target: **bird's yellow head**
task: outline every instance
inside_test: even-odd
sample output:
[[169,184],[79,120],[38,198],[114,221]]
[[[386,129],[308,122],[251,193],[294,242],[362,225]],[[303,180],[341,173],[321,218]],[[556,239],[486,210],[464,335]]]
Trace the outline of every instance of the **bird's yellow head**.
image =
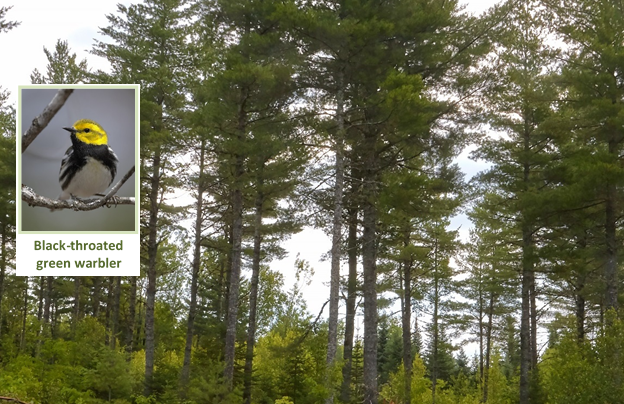
[[81,119],[74,123],[73,127],[64,127],[63,129],[76,134],[77,139],[85,143],[95,145],[107,145],[107,135],[103,128],[97,123],[91,120],[85,119]]

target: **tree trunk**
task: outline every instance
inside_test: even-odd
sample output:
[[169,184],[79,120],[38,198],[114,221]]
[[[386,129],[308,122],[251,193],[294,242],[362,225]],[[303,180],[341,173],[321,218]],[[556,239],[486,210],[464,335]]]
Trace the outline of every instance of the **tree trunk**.
[[34,352],[33,351],[34,356],[38,358],[39,356],[42,340],[42,335],[44,332],[43,314],[44,312],[44,304],[46,292],[46,277],[41,276],[39,279],[39,289],[37,318],[38,322],[38,327],[36,335],[37,337],[37,343]]
[[584,341],[585,331],[584,325],[585,317],[585,299],[583,295],[584,283],[582,280],[579,280],[576,289],[575,303],[576,307],[575,313],[576,321],[577,335],[577,339],[580,345]]
[[488,396],[488,392],[489,374],[491,354],[492,338],[493,319],[493,315],[495,299],[495,294],[492,292],[490,292],[490,296],[488,308],[487,313],[488,319],[486,331],[485,361],[485,365],[483,383],[483,403],[487,402]]
[[194,324],[197,308],[197,300],[198,282],[201,260],[202,223],[203,215],[204,178],[203,173],[204,168],[206,140],[202,138],[201,145],[198,180],[197,181],[197,190],[195,230],[194,250],[193,255],[191,284],[189,311],[187,321],[186,339],[183,363],[180,380],[181,387],[180,391],[182,400],[186,397],[186,390],[190,377],[190,370]]
[[28,308],[28,300],[29,282],[29,278],[25,276],[25,285],[23,295],[22,319],[22,326],[20,340],[20,352],[23,352],[25,350],[26,328],[27,324]]
[[2,305],[4,294],[4,282],[6,271],[6,236],[6,225],[0,225],[1,229],[0,235],[2,246],[1,244],[0,267],[0,338],[2,335]]
[[327,371],[326,384],[327,382],[330,393],[326,400],[326,404],[331,404],[334,398],[333,389],[331,387],[332,381],[329,375],[333,368],[335,361],[337,349],[338,333],[339,291],[340,281],[340,268],[342,233],[343,196],[344,180],[344,159],[343,155],[344,119],[344,115],[343,111],[344,105],[343,72],[339,71],[337,77],[336,114],[337,130],[335,140],[335,169],[334,204],[332,232],[330,287],[327,357],[326,356]]
[[252,262],[252,273],[250,286],[249,311],[249,317],[244,374],[244,381],[243,402],[246,404],[251,404],[252,373],[253,369],[253,360],[257,320],[257,305],[261,256],[262,228],[263,207],[265,198],[263,190],[264,183],[263,174],[264,163],[261,165],[257,185],[258,186],[255,204],[254,223],[253,253]]
[[[349,271],[347,285],[346,317],[345,322],[345,335],[343,351],[343,357],[344,363],[342,371],[343,379],[341,390],[341,400],[346,403],[350,401],[352,368],[352,361],[356,303],[357,273],[357,259],[358,255],[357,246],[357,208],[350,208],[348,211],[348,234],[347,243],[348,265]],[[351,196],[355,196],[354,192]]]
[[[521,291],[521,327],[520,331],[521,347],[520,378],[520,383],[519,392],[520,400],[519,404],[530,404],[531,388],[530,371],[532,367],[532,350],[533,340],[531,322],[532,318],[531,313],[532,290],[534,286],[533,239],[531,225],[525,212],[521,212],[522,234],[522,282]],[[522,163],[523,171],[523,185],[522,192],[528,192],[529,186],[531,166],[528,157],[531,152],[530,138],[532,124],[529,119],[530,113],[527,111],[523,111],[524,121],[523,144],[523,151],[527,155]]]
[[479,271],[478,290],[478,309],[479,331],[479,373],[481,386],[483,390],[482,393],[482,402],[487,402],[487,390],[484,381],[485,381],[484,358],[485,354],[484,331],[484,305],[483,286],[482,267]]
[[41,322],[43,317],[43,310],[45,291],[45,277],[41,276],[42,277],[39,277],[38,301],[38,305],[37,318],[38,322]]
[[433,341],[431,373],[432,385],[432,404],[435,404],[438,372],[438,356],[439,334],[439,285],[438,262],[438,240],[436,236],[434,244],[434,289],[433,291],[434,295],[433,308],[432,321]]
[[136,303],[137,281],[137,277],[129,277],[130,288],[128,300],[128,315],[126,327],[125,348],[126,352],[128,355],[128,360],[130,360],[130,354],[132,353],[134,344],[134,332],[136,312]]
[[113,350],[116,348],[117,336],[119,328],[120,297],[121,293],[121,276],[113,277],[114,282],[113,295],[113,307],[111,327],[111,347]]
[[105,325],[106,329],[105,338],[105,344],[112,348],[111,341],[112,328],[111,321],[111,316],[114,303],[114,277],[110,276],[112,277],[108,277],[108,284],[107,299],[105,315]]
[[[618,308],[618,274],[616,228],[617,217],[616,198],[616,185],[610,182],[607,186],[607,193],[605,203],[605,234],[606,248],[605,277],[606,285],[605,300],[606,310],[613,309],[617,312]],[[611,155],[617,152],[614,140],[609,143],[609,151]]]
[[365,161],[363,187],[363,227],[362,248],[364,281],[363,286],[364,308],[364,400],[364,404],[377,404],[378,400],[377,365],[377,328],[378,320],[376,282],[376,255],[377,250],[376,235],[377,214],[376,203],[377,194],[375,169],[376,165],[376,134],[366,134],[364,142],[366,157]]
[[45,300],[43,317],[44,325],[44,329],[46,329],[46,332],[49,331],[50,319],[51,303],[52,299],[53,287],[54,277],[50,276],[46,276],[46,285]]
[[530,229],[525,225],[523,225],[523,242],[521,304],[521,321],[520,338],[521,342],[520,383],[520,404],[529,404],[530,396],[530,383],[529,374],[531,366],[531,342],[530,311],[530,292],[533,268],[531,255],[532,238]]
[[99,316],[100,306],[100,297],[101,279],[103,279],[99,276],[95,276],[97,277],[93,277],[93,282],[92,305],[92,311],[93,317],[97,318]]
[[[534,267],[532,267],[530,279],[531,284],[530,285],[529,293],[531,297],[531,390],[539,389],[539,379],[537,363],[537,308],[536,297],[537,293],[535,290],[535,272]],[[534,391],[532,395],[533,397],[537,397],[538,392]]]
[[80,299],[81,277],[74,277],[74,304],[72,316],[72,322],[71,326],[72,330],[72,336],[75,332],[79,320],[80,314]]
[[148,243],[147,247],[148,257],[148,262],[147,275],[148,281],[146,297],[145,328],[145,376],[144,395],[149,396],[152,392],[152,382],[154,366],[155,341],[154,328],[154,318],[156,287],[156,262],[158,250],[157,232],[159,208],[158,200],[160,184],[161,170],[161,150],[158,146],[154,153],[152,165],[152,173],[150,181],[150,192],[149,196],[150,206],[150,210],[148,228]]
[[[411,316],[411,295],[412,269],[413,263],[411,259],[403,262],[403,297],[402,326],[403,350],[403,360],[405,375],[405,388],[404,392],[405,398],[405,404],[411,404],[411,387],[412,371]],[[411,226],[408,225],[404,232],[404,247],[406,248],[410,245],[411,231]]]
[[[238,313],[240,280],[242,257],[243,208],[243,189],[242,178],[244,174],[244,156],[238,152],[235,156],[232,202],[232,232],[231,265],[228,299],[226,322],[226,329],[224,359],[225,363],[224,376],[227,388],[230,392],[233,388],[237,318]],[[241,93],[241,98],[239,102],[237,136],[239,142],[243,142],[245,138],[247,114],[244,108],[247,95],[244,89]]]

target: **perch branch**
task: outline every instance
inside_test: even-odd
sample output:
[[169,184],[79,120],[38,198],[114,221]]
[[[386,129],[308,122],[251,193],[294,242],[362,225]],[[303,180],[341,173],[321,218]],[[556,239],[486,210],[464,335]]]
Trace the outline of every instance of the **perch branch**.
[[104,197],[94,200],[85,201],[73,199],[67,200],[56,200],[44,197],[37,194],[29,187],[22,184],[22,201],[26,202],[30,206],[46,207],[52,210],[65,209],[73,209],[76,211],[87,211],[94,210],[105,205],[110,208],[110,204],[119,205],[135,205],[135,197],[120,197],[114,196],[124,184],[135,172],[135,166],[133,166],[124,176]]
[[31,125],[27,131],[24,134],[22,138],[22,154],[39,134],[49,123],[58,111],[65,103],[68,98],[74,90],[72,89],[59,89],[53,98],[40,115],[33,120]]

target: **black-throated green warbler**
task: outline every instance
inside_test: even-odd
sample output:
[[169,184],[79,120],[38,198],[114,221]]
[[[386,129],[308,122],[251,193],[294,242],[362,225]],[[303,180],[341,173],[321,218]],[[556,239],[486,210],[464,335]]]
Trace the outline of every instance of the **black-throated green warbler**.
[[72,146],[68,148],[62,161],[59,173],[59,180],[62,190],[59,199],[66,200],[72,197],[88,197],[102,194],[112,183],[116,175],[118,159],[112,148],[108,144],[107,134],[101,126],[92,120],[82,119],[74,123],[73,127],[64,127],[70,134]]

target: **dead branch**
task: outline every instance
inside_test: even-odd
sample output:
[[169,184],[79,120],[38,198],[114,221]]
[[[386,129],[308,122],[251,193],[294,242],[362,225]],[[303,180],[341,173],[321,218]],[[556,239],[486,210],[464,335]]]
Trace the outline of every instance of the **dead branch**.
[[53,98],[40,115],[35,118],[29,128],[24,134],[22,138],[22,154],[28,147],[48,124],[50,121],[65,103],[68,98],[74,90],[72,89],[59,89]]
[[46,207],[52,210],[65,209],[72,209],[76,211],[87,211],[94,210],[105,205],[109,207],[112,205],[135,205],[135,197],[120,197],[114,196],[123,185],[135,172],[135,166],[133,166],[124,176],[104,197],[93,200],[78,200],[74,199],[66,200],[56,200],[44,197],[37,194],[28,186],[22,184],[22,201],[26,202],[30,206]]

